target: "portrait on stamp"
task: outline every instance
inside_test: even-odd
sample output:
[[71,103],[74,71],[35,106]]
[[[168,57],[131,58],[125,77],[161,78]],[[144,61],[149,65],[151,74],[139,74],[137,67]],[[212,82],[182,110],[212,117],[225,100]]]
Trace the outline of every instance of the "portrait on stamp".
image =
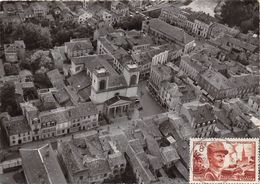
[[190,164],[190,183],[258,183],[258,171],[259,167],[258,160],[258,152],[259,146],[258,139],[191,139],[190,146],[191,151]]

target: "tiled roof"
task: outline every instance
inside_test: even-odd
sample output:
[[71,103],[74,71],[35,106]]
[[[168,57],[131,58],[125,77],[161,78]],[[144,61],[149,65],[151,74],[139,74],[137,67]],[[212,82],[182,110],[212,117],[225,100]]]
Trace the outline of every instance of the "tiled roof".
[[209,104],[202,104],[204,105],[200,105],[196,107],[192,106],[194,107],[187,107],[190,109],[188,109],[190,114],[193,119],[194,117],[195,125],[197,122],[200,123],[211,121],[216,119],[215,114],[214,116],[214,112],[211,105]]
[[180,157],[185,164],[186,167],[189,166],[190,154],[189,145],[187,141],[183,140],[178,140],[180,141],[177,141],[176,149]]
[[152,19],[150,20],[142,23],[148,24],[151,28],[156,30],[169,37],[174,40],[178,40],[180,42],[184,44],[187,44],[194,40],[194,38],[188,34],[183,30],[177,27],[171,25],[159,19]]
[[14,117],[11,117],[10,121],[6,124],[6,128],[9,136],[12,135],[16,135],[24,133],[30,132],[31,130],[29,125],[24,117],[25,116],[18,116]]
[[249,99],[251,99],[254,103],[258,104],[259,107],[260,105],[260,95],[255,95],[257,96],[250,96]]
[[61,86],[65,85],[63,79],[64,81],[64,76],[60,74],[59,70],[57,69],[53,69],[55,70],[52,70],[48,72],[47,71],[47,75],[49,79],[53,86],[63,87]]
[[[88,56],[84,57],[72,58],[72,62],[73,62],[76,64],[84,64],[84,67],[92,73],[98,68],[103,67],[104,67],[109,74],[108,86],[109,88],[118,87],[123,87],[127,85],[125,78],[121,75],[113,68],[112,63],[113,58],[109,55],[107,54],[103,54],[105,55],[100,55]],[[73,82],[72,80],[71,82]]]
[[140,35],[128,35],[126,38],[128,42],[132,47],[138,45],[143,45],[148,44],[152,45],[153,43],[153,42],[150,36],[146,35],[141,35],[141,33],[138,34]]
[[68,42],[65,43],[65,45],[68,49],[69,50],[72,52],[74,51],[85,50],[93,50],[93,48],[92,44],[89,39],[83,39],[79,40],[76,40]]
[[53,94],[53,95],[57,101],[60,105],[65,103],[66,102],[70,100],[70,98],[68,94],[64,88],[59,89],[58,91],[54,91]]
[[155,178],[151,172],[148,168],[149,165],[147,156],[145,152],[140,150],[141,151],[136,152],[136,150],[133,146],[133,144],[128,144],[127,151],[128,152],[126,152],[130,159],[131,164],[132,164],[134,169],[137,169],[140,175],[140,176],[145,183],[150,183],[150,182],[155,180]]
[[150,67],[152,68],[152,70],[161,76],[164,76],[164,78],[170,78],[171,76],[171,69],[168,67],[164,65],[154,65]]
[[65,142],[61,143],[62,153],[65,164],[70,173],[74,174],[79,171],[84,171],[84,174],[86,174],[90,177],[102,174],[109,173],[110,169],[108,161],[106,159],[105,154],[99,141],[98,137],[95,135],[86,138],[80,139],[74,139],[68,142]]
[[47,144],[40,147],[26,148],[24,148],[20,149],[20,153],[22,158],[22,163],[26,178],[29,183],[46,183],[44,184],[61,183],[65,184],[67,183],[56,157],[56,156],[50,145]]
[[180,158],[175,148],[171,146],[166,146],[168,147],[162,147],[161,150],[163,157],[166,163],[168,163],[176,161],[180,159]]
[[57,124],[70,121],[76,119],[78,119],[85,116],[93,115],[98,113],[96,106],[91,102],[85,102],[83,103],[79,103],[78,106],[64,107],[57,108],[53,110],[49,111],[40,112],[39,117],[42,123],[43,122],[48,122],[53,121],[57,122]]
[[188,169],[184,166],[180,160],[178,160],[175,164],[176,169],[180,172],[178,173],[182,173],[180,174],[187,180],[189,180],[189,173]]
[[72,86],[73,86],[74,90],[75,88],[77,92],[78,91],[85,88],[89,86],[91,86],[92,81],[90,77],[88,76],[90,75],[87,75],[86,71],[81,71],[83,72],[78,73],[74,75],[73,75],[67,79],[68,83]]
[[231,85],[229,81],[225,76],[218,72],[212,70],[208,70],[201,75],[203,78],[204,79],[216,88],[220,90],[225,89],[230,89],[231,87]]

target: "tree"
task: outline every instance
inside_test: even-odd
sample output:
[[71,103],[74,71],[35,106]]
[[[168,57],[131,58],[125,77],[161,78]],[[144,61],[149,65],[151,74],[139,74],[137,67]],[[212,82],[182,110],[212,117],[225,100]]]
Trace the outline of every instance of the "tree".
[[22,70],[25,69],[32,71],[32,67],[31,64],[30,59],[26,58],[25,60],[21,61],[20,66],[20,67]]
[[124,21],[121,22],[114,25],[114,27],[118,27],[117,26],[125,30],[130,30],[134,29],[137,30],[141,30],[142,26],[142,21],[145,19],[140,15],[136,15],[133,17],[126,17]]
[[36,87],[41,88],[50,88],[52,87],[51,82],[50,82],[48,77],[47,77],[46,73],[38,72],[34,75],[34,82]]
[[49,54],[42,50],[39,50],[35,52],[31,57],[31,65],[33,72],[35,72],[41,68],[42,67],[46,68],[46,69],[50,70],[54,69],[54,64],[53,60],[49,57]]
[[246,33],[249,31],[247,30],[252,30],[258,33],[259,27],[258,29],[259,17],[259,5],[257,1],[258,0],[244,0],[236,1],[228,0],[230,1],[226,1],[221,10],[222,23],[229,25],[231,27],[238,26],[242,32]]
[[9,63],[5,63],[4,65],[4,69],[7,76],[12,75],[18,75],[19,73],[19,67],[17,65]]
[[1,97],[2,109],[4,112],[8,112],[11,116],[15,116],[15,115],[19,114],[18,106],[17,106],[15,94],[15,87],[14,83],[10,82],[6,82],[2,88],[1,91]]
[[14,38],[15,39],[20,39],[24,40],[26,47],[30,50],[42,48],[51,48],[52,46],[52,42],[51,35],[49,29],[50,28],[40,26],[40,25],[35,24],[31,23],[24,23],[16,26],[12,35]]

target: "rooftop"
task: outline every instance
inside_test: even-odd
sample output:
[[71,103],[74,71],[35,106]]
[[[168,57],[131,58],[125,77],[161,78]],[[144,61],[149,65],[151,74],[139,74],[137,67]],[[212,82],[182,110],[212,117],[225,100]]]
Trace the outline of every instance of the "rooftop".
[[216,71],[212,70],[206,70],[202,75],[201,73],[201,77],[212,85],[216,88],[220,90],[225,89],[230,89],[232,87],[229,80],[226,77],[220,73]]
[[25,116],[18,116],[14,117],[11,117],[10,121],[6,124],[6,129],[9,136],[14,135],[22,134],[23,133],[27,133],[31,131],[30,127],[27,122],[25,118],[23,117]]
[[65,45],[65,47],[72,52],[80,50],[93,50],[93,47],[91,41],[88,39],[82,38],[80,39],[73,39],[69,41],[71,42],[66,42]]
[[47,71],[47,75],[49,79],[53,86],[58,87],[63,87],[64,84],[65,86],[63,79],[64,81],[64,76],[60,74],[59,70],[57,69],[53,69],[55,70],[52,70],[48,72]]
[[54,152],[49,144],[45,145],[38,147],[24,148],[20,149],[20,154],[22,158],[22,163],[24,171],[26,178],[29,183],[43,183],[47,184],[58,183],[62,183],[66,184],[67,183],[65,178],[63,174]]
[[202,105],[194,106],[188,106],[188,111],[192,118],[194,119],[196,125],[196,123],[201,123],[211,121],[216,119],[215,115],[214,114],[213,107],[209,104],[200,104]]
[[194,40],[194,38],[188,34],[183,30],[177,27],[171,25],[159,19],[151,19],[151,20],[143,22],[143,24],[148,24],[151,28],[156,30],[169,37],[174,40],[178,40],[177,41],[182,43],[183,44],[187,44]]
[[68,83],[77,91],[78,91],[87,87],[91,86],[92,82],[91,78],[87,75],[86,71],[83,71],[81,72],[71,76],[67,79]]
[[164,65],[155,65],[151,66],[152,70],[158,74],[156,75],[165,76],[164,78],[169,78],[173,75],[170,74],[172,73],[170,68]]
[[90,177],[94,175],[100,174],[104,174],[110,171],[109,163],[108,162],[105,156],[105,153],[97,136],[98,135],[91,135],[86,138],[82,138],[74,139],[68,142],[65,142],[61,143],[62,152],[61,153],[63,157],[63,159],[68,170],[73,174],[74,174],[80,171],[83,172]]

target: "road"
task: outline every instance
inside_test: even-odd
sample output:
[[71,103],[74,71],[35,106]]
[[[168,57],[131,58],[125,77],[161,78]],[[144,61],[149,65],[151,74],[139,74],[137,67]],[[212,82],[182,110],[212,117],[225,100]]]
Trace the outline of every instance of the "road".
[[166,112],[154,99],[148,92],[146,88],[146,81],[142,81],[139,83],[138,94],[140,98],[140,102],[143,108],[142,112],[141,110],[140,113],[140,117],[144,117],[154,115],[161,113]]

